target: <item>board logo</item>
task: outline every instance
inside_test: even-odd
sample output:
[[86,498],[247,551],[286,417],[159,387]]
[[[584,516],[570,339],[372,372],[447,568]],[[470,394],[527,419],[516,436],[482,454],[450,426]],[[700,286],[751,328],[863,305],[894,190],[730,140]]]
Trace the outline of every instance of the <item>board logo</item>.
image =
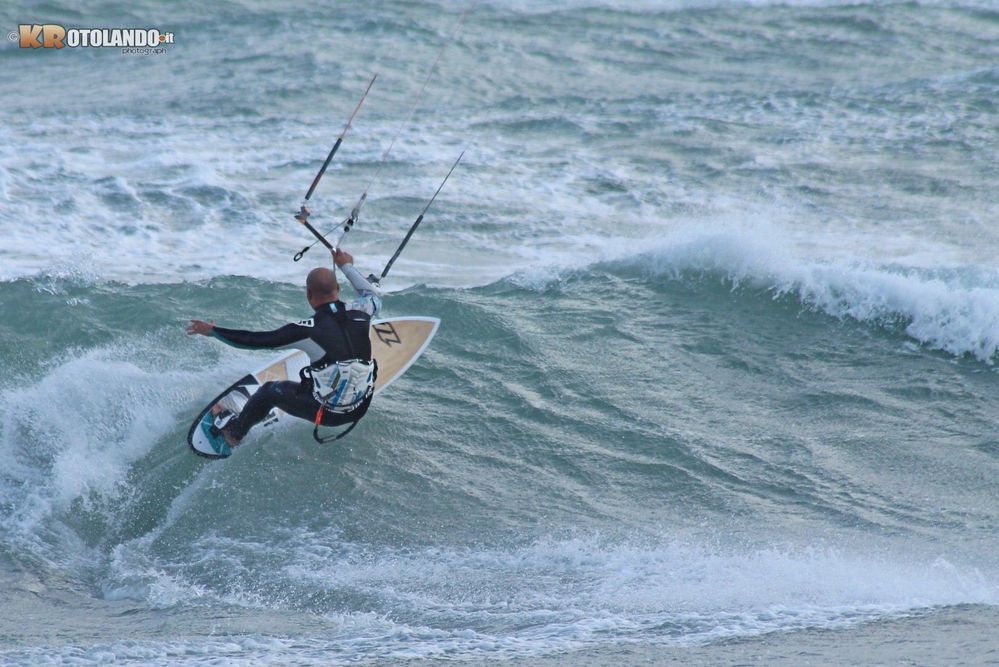
[[394,327],[390,322],[373,325],[372,327],[378,337],[385,345],[390,347],[394,344],[401,344],[401,339],[398,333]]

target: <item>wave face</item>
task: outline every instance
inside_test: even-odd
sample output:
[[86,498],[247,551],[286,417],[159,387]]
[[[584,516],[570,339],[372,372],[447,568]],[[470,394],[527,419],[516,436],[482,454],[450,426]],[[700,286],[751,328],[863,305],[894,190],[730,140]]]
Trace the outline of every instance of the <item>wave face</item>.
[[[448,2],[320,9],[307,5],[172,3],[169,18],[151,1],[84,14],[64,2],[0,7],[4,26],[36,19],[83,27],[156,24],[178,35],[169,55],[138,58],[113,52],[0,50],[8,77],[0,81],[0,598],[0,663],[299,664],[500,659],[543,664],[764,661],[906,662],[916,635],[932,663],[953,662],[945,647],[963,645],[963,657],[995,655],[994,633],[973,630],[999,613],[996,504],[999,312],[995,110],[999,13],[983,2],[488,2],[472,9],[378,179],[348,243],[365,272],[381,267],[463,146],[472,146],[386,283],[386,316],[433,315],[443,320],[433,344],[341,446],[317,447],[304,423],[256,434],[226,462],[207,463],[186,451],[189,420],[218,389],[269,357],[182,334],[190,316],[258,330],[307,316],[302,275],[325,260],[315,249],[298,265],[289,258],[308,241],[288,216],[375,68],[381,76],[314,199],[318,224],[335,223],[368,183],[462,7]],[[42,105],[22,92],[41,79],[62,92]]]
[[[195,284],[125,286],[58,279],[14,281],[0,287],[4,303],[43,314],[62,312],[90,337],[87,343],[32,349],[32,341],[51,340],[28,321],[4,338],[22,375],[8,376],[3,389],[0,495],[7,576],[21,596],[97,606],[104,614],[136,613],[141,642],[62,648],[67,658],[105,650],[125,656],[171,655],[191,642],[208,657],[231,649],[249,662],[295,655],[304,660],[492,655],[518,659],[625,643],[682,647],[795,630],[834,629],[946,608],[999,603],[990,483],[996,453],[993,434],[994,376],[988,364],[919,347],[901,329],[828,316],[797,298],[687,269],[668,277],[639,259],[613,262],[525,288],[520,278],[473,289],[416,287],[391,295],[391,313],[436,313],[445,323],[432,348],[341,447],[317,447],[302,423],[258,435],[223,464],[208,465],[185,450],[186,423],[215,388],[266,357],[183,337],[179,313],[214,312],[219,319],[254,327],[295,316],[303,300],[298,288],[240,277]],[[205,618],[219,612],[231,616],[238,649],[196,640]],[[177,624],[167,638],[152,630],[165,617]],[[33,648],[19,648],[9,657],[31,661]],[[127,320],[127,324],[98,332],[95,323]]]

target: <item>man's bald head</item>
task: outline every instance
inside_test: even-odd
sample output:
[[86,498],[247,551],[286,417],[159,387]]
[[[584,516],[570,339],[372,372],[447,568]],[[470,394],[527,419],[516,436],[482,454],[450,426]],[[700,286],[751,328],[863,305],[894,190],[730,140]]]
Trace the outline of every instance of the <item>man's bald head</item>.
[[339,285],[334,272],[328,268],[314,268],[307,276],[306,284],[308,295],[310,302],[315,302],[319,304],[334,300],[339,296]]

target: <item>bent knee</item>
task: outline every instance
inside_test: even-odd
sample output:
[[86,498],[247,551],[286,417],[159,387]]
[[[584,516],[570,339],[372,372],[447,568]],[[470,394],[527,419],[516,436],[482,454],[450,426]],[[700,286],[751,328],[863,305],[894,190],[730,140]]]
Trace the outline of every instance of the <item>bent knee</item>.
[[297,389],[298,383],[286,381],[268,381],[263,384],[258,391],[265,392],[269,395],[278,396],[286,396],[293,395]]
[[280,382],[276,381],[269,381],[262,384],[258,390],[258,393],[270,396],[277,396],[281,395],[281,391]]

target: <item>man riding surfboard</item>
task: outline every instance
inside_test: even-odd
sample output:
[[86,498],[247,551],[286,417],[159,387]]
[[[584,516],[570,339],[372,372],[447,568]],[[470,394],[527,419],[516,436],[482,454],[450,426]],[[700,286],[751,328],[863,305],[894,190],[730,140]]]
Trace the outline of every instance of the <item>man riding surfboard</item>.
[[269,331],[257,332],[218,327],[212,322],[192,319],[187,328],[187,333],[214,337],[231,346],[254,349],[297,348],[309,355],[310,364],[302,372],[302,381],[265,382],[246,402],[241,411],[222,414],[223,408],[216,405],[217,418],[207,434],[217,449],[236,447],[253,425],[261,422],[274,407],[294,416],[328,426],[356,423],[366,412],[373,395],[376,367],[372,359],[369,332],[370,321],[381,310],[381,299],[374,287],[353,265],[353,256],[339,248],[333,251],[333,259],[357,293],[357,298],[347,304],[340,300],[340,287],[334,271],[326,267],[313,269],[306,279],[306,297],[314,312],[313,317]]

